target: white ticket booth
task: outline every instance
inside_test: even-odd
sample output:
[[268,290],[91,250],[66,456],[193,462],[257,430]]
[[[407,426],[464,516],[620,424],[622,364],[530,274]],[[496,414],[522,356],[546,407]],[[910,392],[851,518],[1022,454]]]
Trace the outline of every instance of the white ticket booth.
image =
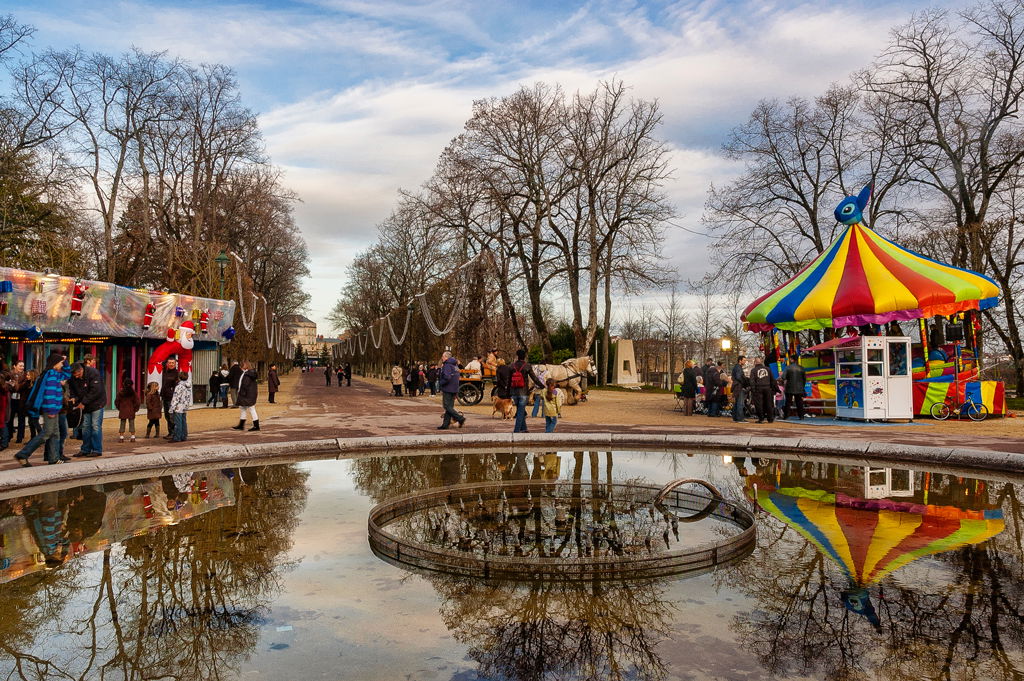
[[913,392],[911,372],[911,340],[907,337],[885,336],[862,336],[836,349],[836,418],[867,420],[913,419]]

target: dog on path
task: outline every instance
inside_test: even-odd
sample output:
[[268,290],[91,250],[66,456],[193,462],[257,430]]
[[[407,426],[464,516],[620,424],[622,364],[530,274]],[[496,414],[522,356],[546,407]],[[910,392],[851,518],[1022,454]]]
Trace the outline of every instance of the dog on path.
[[510,420],[513,418],[515,409],[513,401],[507,398],[501,398],[496,395],[493,398],[493,405],[492,416],[497,413],[502,415],[503,420]]

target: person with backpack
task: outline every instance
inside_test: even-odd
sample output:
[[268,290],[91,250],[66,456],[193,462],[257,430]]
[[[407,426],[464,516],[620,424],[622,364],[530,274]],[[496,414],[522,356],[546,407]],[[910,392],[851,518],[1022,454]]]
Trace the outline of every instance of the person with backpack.
[[[64,405],[64,392],[63,383],[71,379],[71,371],[65,367],[65,357],[57,352],[52,352],[47,359],[45,372],[36,381],[27,397],[26,403],[29,417],[34,419],[42,416],[42,428],[40,433],[29,441],[14,457],[24,467],[30,467],[29,458],[39,446],[48,444],[50,440],[59,436],[58,416]],[[68,460],[62,457],[46,461],[50,464],[63,463]],[[55,455],[58,450],[54,447],[45,449],[47,459],[51,458],[51,450]]]
[[[513,432],[528,432],[526,424],[526,406],[533,386],[544,389],[545,385],[538,377],[531,366],[526,360],[526,350],[520,349],[516,352],[517,360],[511,364],[498,367],[496,379],[496,386],[500,396],[505,389],[516,406],[515,426]],[[532,379],[532,386],[528,386],[528,381]]]
[[456,421],[461,429],[465,423],[465,416],[454,409],[455,399],[460,387],[460,373],[458,360],[449,351],[445,351],[442,356],[442,363],[439,380],[443,406],[444,410],[442,424],[437,428],[440,430],[449,429],[452,420]]

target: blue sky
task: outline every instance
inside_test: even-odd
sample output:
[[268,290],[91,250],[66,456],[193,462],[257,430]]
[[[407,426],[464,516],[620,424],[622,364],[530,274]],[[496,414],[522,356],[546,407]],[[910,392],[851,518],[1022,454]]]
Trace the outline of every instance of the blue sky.
[[[668,190],[680,213],[679,224],[699,232],[703,201],[710,183],[726,182],[738,169],[717,154],[730,128],[743,122],[760,98],[815,95],[870,62],[884,44],[889,30],[932,2],[670,2],[513,2],[454,0],[334,0],[239,2],[136,0],[84,2],[77,0],[0,1],[0,9],[38,28],[32,48],[81,46],[114,54],[134,45],[147,50],[164,50],[193,61],[221,62],[236,68],[246,103],[259,113],[271,159],[286,170],[286,182],[303,200],[296,213],[312,253],[311,317],[320,324],[336,299],[348,261],[373,241],[374,225],[389,214],[399,187],[414,187],[427,179],[443,146],[462,129],[474,99],[507,94],[520,85],[542,80],[561,83],[567,91],[591,90],[601,78],[620,77],[639,97],[659,99],[664,113],[663,137],[671,144],[676,174]],[[665,253],[687,278],[702,275],[704,239],[682,230],[672,230]]]

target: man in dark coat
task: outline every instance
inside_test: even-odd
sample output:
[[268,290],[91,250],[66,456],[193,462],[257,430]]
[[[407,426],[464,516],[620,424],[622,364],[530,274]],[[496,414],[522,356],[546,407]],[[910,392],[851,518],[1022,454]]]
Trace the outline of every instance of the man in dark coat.
[[275,393],[279,390],[280,382],[278,375],[276,364],[271,364],[268,370],[267,379],[267,384],[269,397],[268,399],[269,403],[275,403]]
[[784,375],[785,389],[784,418],[788,420],[790,413],[790,409],[791,403],[795,402],[798,416],[801,420],[805,418],[804,398],[805,394],[806,378],[806,373],[804,369],[797,361],[792,361],[788,366]]
[[761,358],[757,358],[751,371],[750,378],[752,386],[754,406],[758,417],[758,423],[762,423],[766,420],[773,424],[775,415],[774,402],[774,395],[778,390],[778,386],[768,367],[763,364]]
[[324,370],[324,373],[326,381],[326,387],[330,387],[331,383],[331,377],[333,372],[331,366],[327,365]]
[[746,394],[749,387],[749,379],[744,372],[744,368],[746,364],[746,357],[741,355],[731,370],[733,403],[733,420],[736,422],[746,422]]
[[346,362],[344,366],[344,373],[346,381],[346,387],[350,387],[351,383],[352,371],[350,362]]
[[458,361],[450,352],[445,351],[442,356],[442,364],[440,374],[440,387],[442,394],[444,410],[442,424],[438,429],[449,429],[451,421],[455,420],[461,429],[465,423],[465,417],[454,408],[455,401],[460,385],[460,374]]
[[233,362],[228,374],[228,379],[229,393],[234,406],[238,406],[237,395],[237,391],[242,373],[242,369],[237,360]]
[[83,372],[80,382],[80,401],[75,406],[82,411],[82,430],[83,442],[80,453],[81,456],[97,457],[102,455],[103,446],[102,437],[102,419],[107,400],[105,384],[102,376],[96,367],[96,358],[92,355],[88,355],[83,358]]
[[258,376],[256,371],[252,369],[250,364],[247,360],[242,366],[237,391],[237,404],[240,410],[240,417],[239,424],[231,429],[244,430],[247,415],[252,419],[252,426],[249,431],[260,431],[259,417],[255,407],[258,396],[258,388],[257,384]]
[[721,381],[718,370],[713,361],[709,359],[703,370],[703,375],[705,391],[705,403],[707,406],[707,413],[708,417],[719,417],[721,409]]
[[160,395],[163,406],[165,421],[167,425],[167,435],[163,438],[167,440],[172,440],[174,424],[174,420],[171,415],[170,409],[175,389],[179,381],[179,372],[176,359],[170,358],[165,361],[161,379],[161,384]]
[[437,391],[437,381],[440,374],[436,365],[430,365],[426,372],[426,380],[432,396],[436,395]]

